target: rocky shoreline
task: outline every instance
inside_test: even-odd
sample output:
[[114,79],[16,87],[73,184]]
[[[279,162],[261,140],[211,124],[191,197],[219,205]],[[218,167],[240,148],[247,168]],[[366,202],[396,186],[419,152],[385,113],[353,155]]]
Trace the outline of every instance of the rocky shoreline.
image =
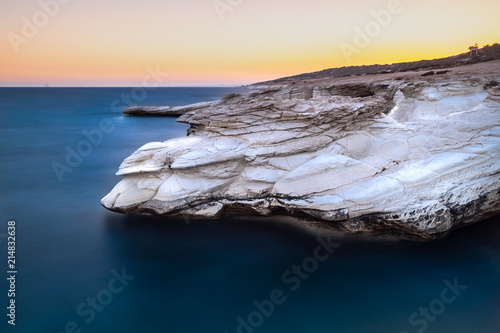
[[227,95],[218,101],[181,108],[182,114],[178,120],[191,125],[187,137],[167,141],[146,144],[123,162],[117,174],[125,178],[100,202],[111,211],[134,215],[185,216],[192,218],[216,218],[227,215],[291,216],[307,224],[351,234],[385,234],[401,239],[433,239],[458,227],[481,221],[500,213],[500,60],[485,63],[449,68],[433,76],[424,71],[278,82],[257,86],[248,93]]

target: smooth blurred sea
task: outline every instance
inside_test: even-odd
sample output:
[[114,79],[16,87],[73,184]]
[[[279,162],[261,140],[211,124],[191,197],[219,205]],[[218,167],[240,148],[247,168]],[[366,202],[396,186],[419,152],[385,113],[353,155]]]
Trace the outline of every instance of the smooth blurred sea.
[[[121,178],[114,175],[122,161],[145,143],[184,136],[188,125],[176,123],[174,118],[146,118],[124,117],[116,106],[122,95],[131,93],[132,88],[0,88],[0,271],[7,276],[7,221],[16,220],[16,267],[18,271],[16,285],[16,327],[7,324],[8,286],[5,277],[0,284],[0,332],[168,332],[181,333],[242,332],[282,333],[387,332],[500,332],[500,222],[498,218],[454,232],[444,239],[428,243],[397,242],[337,241],[340,245],[323,263],[304,259],[313,256],[318,244],[316,236],[295,227],[262,222],[230,220],[216,221],[164,221],[124,216],[106,211],[99,202]],[[182,105],[217,99],[227,93],[241,91],[245,88],[158,88],[150,91],[140,105]],[[75,150],[85,137],[82,132],[98,129],[103,119],[109,119],[112,128],[70,172],[63,173],[61,183],[53,169],[53,162],[64,164],[68,147]],[[273,290],[280,290],[282,304],[274,304],[272,312],[267,302]],[[453,282],[468,287],[455,294],[445,291],[446,281]],[[294,265],[302,266],[303,261],[310,272],[294,273]],[[263,306],[259,315],[254,301]]]

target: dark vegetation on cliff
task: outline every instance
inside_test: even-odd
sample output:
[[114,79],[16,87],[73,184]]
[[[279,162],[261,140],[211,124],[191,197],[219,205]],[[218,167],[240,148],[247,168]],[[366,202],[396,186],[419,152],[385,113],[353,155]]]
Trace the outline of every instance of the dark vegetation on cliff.
[[[326,69],[321,71],[303,74],[257,83],[254,85],[278,83],[289,81],[294,81],[354,76],[373,74],[387,74],[391,73],[413,71],[417,70],[436,69],[467,65],[500,59],[500,44],[496,43],[492,45],[488,45],[478,50],[478,54],[468,52],[457,55],[439,59],[400,63],[380,65],[354,66]],[[434,73],[430,72],[426,75],[443,74],[438,72]]]

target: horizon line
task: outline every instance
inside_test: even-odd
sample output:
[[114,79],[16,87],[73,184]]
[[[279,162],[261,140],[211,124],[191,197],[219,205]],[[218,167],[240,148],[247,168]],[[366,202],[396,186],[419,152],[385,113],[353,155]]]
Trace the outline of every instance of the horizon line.
[[52,86],[35,85],[21,86],[0,86],[0,90],[2,88],[129,88],[133,89],[142,88],[150,90],[150,89],[163,88],[231,88],[246,87],[254,83],[249,84],[225,85],[177,85],[161,86],[153,87],[131,86],[58,86],[60,85]]

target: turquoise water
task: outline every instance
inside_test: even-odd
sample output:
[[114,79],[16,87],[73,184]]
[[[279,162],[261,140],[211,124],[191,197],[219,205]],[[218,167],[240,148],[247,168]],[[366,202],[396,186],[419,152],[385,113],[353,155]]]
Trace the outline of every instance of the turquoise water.
[[[114,175],[123,159],[147,142],[164,140],[185,135],[188,125],[176,123],[174,118],[135,118],[121,116],[121,94],[131,94],[131,88],[5,88],[0,90],[0,196],[0,271],[7,271],[6,233],[8,220],[16,220],[16,326],[7,325],[8,285],[5,279],[0,285],[1,332],[243,332],[299,332],[316,333],[351,332],[500,332],[500,221],[496,219],[454,232],[447,238],[430,243],[349,241],[321,239],[296,227],[262,222],[233,220],[209,221],[160,220],[129,217],[109,212],[98,203],[121,178]],[[140,104],[161,105],[180,105],[215,99],[238,88],[161,88],[149,91]],[[79,158],[66,160],[71,151],[80,151]]]

